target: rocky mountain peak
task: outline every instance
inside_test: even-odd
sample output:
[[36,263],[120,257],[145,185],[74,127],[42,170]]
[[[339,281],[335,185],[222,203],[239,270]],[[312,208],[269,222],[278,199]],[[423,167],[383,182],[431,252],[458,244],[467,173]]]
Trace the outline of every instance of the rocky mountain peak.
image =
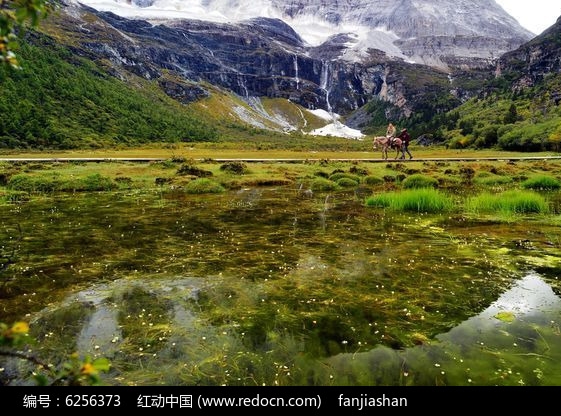
[[310,46],[319,46],[337,36],[344,36],[348,39],[343,48],[339,48],[339,58],[349,61],[359,62],[369,58],[371,50],[381,50],[389,56],[446,69],[451,65],[474,65],[487,64],[504,53],[515,49],[532,38],[533,34],[525,29],[493,0],[349,0],[343,1],[317,0],[188,0],[179,2],[174,0],[83,0],[83,3],[102,11],[111,11],[122,16],[149,19],[180,19],[184,18],[229,23],[264,17],[282,20],[288,25]]
[[[67,2],[66,11],[53,26],[64,32],[55,34],[56,39],[68,39],[74,53],[93,59],[108,67],[111,74],[126,80],[129,73],[154,81],[171,97],[183,103],[198,101],[219,89],[233,93],[257,112],[264,113],[260,99],[284,100],[313,112],[323,111],[334,122],[341,114],[347,125],[358,130],[368,125],[370,118],[378,121],[408,119],[413,115],[427,117],[447,111],[477,92],[474,85],[492,74],[492,66],[506,71],[508,65],[497,61],[505,52],[516,50],[533,37],[492,0],[425,0],[361,0],[330,1],[322,0],[210,0],[81,0],[62,0]],[[558,65],[554,54],[549,54],[551,67]]]

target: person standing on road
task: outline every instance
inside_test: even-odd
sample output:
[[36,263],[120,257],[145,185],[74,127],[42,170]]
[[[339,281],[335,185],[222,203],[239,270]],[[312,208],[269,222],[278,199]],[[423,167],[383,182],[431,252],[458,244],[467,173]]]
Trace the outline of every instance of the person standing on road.
[[409,154],[409,159],[412,159],[413,157],[408,147],[411,139],[411,137],[406,128],[405,128],[403,129],[402,129],[398,137],[402,140],[403,146],[402,150],[403,154],[402,158],[404,159],[405,157],[405,153]]

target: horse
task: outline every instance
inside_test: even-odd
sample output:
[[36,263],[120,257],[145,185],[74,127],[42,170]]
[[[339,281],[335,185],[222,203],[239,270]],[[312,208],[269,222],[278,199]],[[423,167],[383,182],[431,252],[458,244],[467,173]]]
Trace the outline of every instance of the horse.
[[404,142],[399,138],[394,138],[393,141],[390,141],[390,138],[383,136],[377,136],[379,137],[374,137],[373,142],[373,149],[376,150],[379,146],[382,151],[382,156],[386,161],[388,158],[388,149],[393,148],[391,149],[396,149],[396,154],[395,159],[399,159],[398,158],[400,151],[402,155],[400,159],[405,159]]

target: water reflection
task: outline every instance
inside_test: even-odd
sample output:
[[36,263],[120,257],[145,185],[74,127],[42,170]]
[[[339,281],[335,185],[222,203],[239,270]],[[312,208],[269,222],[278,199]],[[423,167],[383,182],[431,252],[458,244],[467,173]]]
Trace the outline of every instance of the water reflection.
[[[495,328],[502,325],[502,321],[520,320],[525,321],[532,320],[541,315],[550,315],[561,311],[561,299],[555,294],[550,285],[545,282],[538,274],[529,274],[515,282],[513,287],[504,293],[491,305],[477,316],[469,319],[459,327],[465,326],[478,327],[482,329]],[[500,319],[501,314],[507,318]],[[512,318],[509,318],[508,314],[512,314]]]
[[359,382],[355,376],[357,367],[369,368],[372,375],[361,380],[368,385],[558,385],[561,381],[560,373],[561,345],[561,300],[547,283],[538,274],[529,274],[517,282],[486,309],[445,333],[435,336],[435,342],[398,351],[393,351],[385,347],[379,347],[369,352],[358,354],[343,354],[329,360],[336,372],[342,374],[335,383],[352,384]]
[[[0,225],[5,242],[21,224],[23,238],[16,251],[17,265],[9,269],[9,282],[3,286],[1,320],[28,318],[37,324],[37,353],[59,358],[70,351],[109,357],[115,366],[107,384],[362,385],[561,384],[560,304],[549,283],[561,254],[550,238],[558,231],[555,225],[525,223],[489,224],[457,217],[399,214],[367,208],[354,192],[299,194],[296,189],[244,189],[223,195],[193,196],[179,192],[53,196],[0,210]],[[528,273],[532,263],[540,263],[540,273]],[[532,244],[514,244],[522,239]]]

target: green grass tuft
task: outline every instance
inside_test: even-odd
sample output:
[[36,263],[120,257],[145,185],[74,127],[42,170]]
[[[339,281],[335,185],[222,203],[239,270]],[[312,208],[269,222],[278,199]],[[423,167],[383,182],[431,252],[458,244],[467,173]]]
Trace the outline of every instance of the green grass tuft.
[[330,181],[337,182],[342,179],[349,179],[357,183],[360,183],[360,178],[359,176],[346,173],[336,173],[329,176]]
[[349,178],[344,177],[337,180],[337,185],[344,188],[350,188],[358,186],[359,182]]
[[418,212],[435,213],[452,210],[454,205],[452,199],[446,195],[434,189],[421,189],[417,190],[408,190],[400,192],[386,193],[369,197],[366,201],[367,207],[376,207],[389,208],[398,211],[407,211]]
[[195,194],[220,193],[225,192],[225,188],[220,184],[214,181],[207,178],[200,178],[194,180],[190,182],[185,186],[186,193]]
[[311,189],[314,191],[334,191],[339,189],[339,188],[338,184],[328,179],[322,178],[321,177],[313,180],[311,184]]
[[508,184],[513,182],[513,179],[511,177],[498,175],[488,172],[480,172],[476,174],[472,182],[477,185],[488,186],[492,186],[503,185]]
[[434,188],[438,188],[438,180],[432,177],[420,174],[415,174],[408,177],[403,181],[402,185],[404,189],[413,189]]
[[490,213],[513,214],[544,214],[549,213],[550,209],[548,204],[544,197],[534,192],[528,191],[518,191],[514,190],[504,192],[500,194],[495,194],[485,193],[469,199],[466,203],[466,209],[471,212],[476,213]]
[[378,176],[370,175],[364,178],[364,183],[368,185],[379,185],[384,183],[384,179]]
[[561,188],[561,182],[557,179],[553,177],[544,175],[537,175],[529,178],[521,184],[523,188],[527,189],[542,190],[555,190]]

